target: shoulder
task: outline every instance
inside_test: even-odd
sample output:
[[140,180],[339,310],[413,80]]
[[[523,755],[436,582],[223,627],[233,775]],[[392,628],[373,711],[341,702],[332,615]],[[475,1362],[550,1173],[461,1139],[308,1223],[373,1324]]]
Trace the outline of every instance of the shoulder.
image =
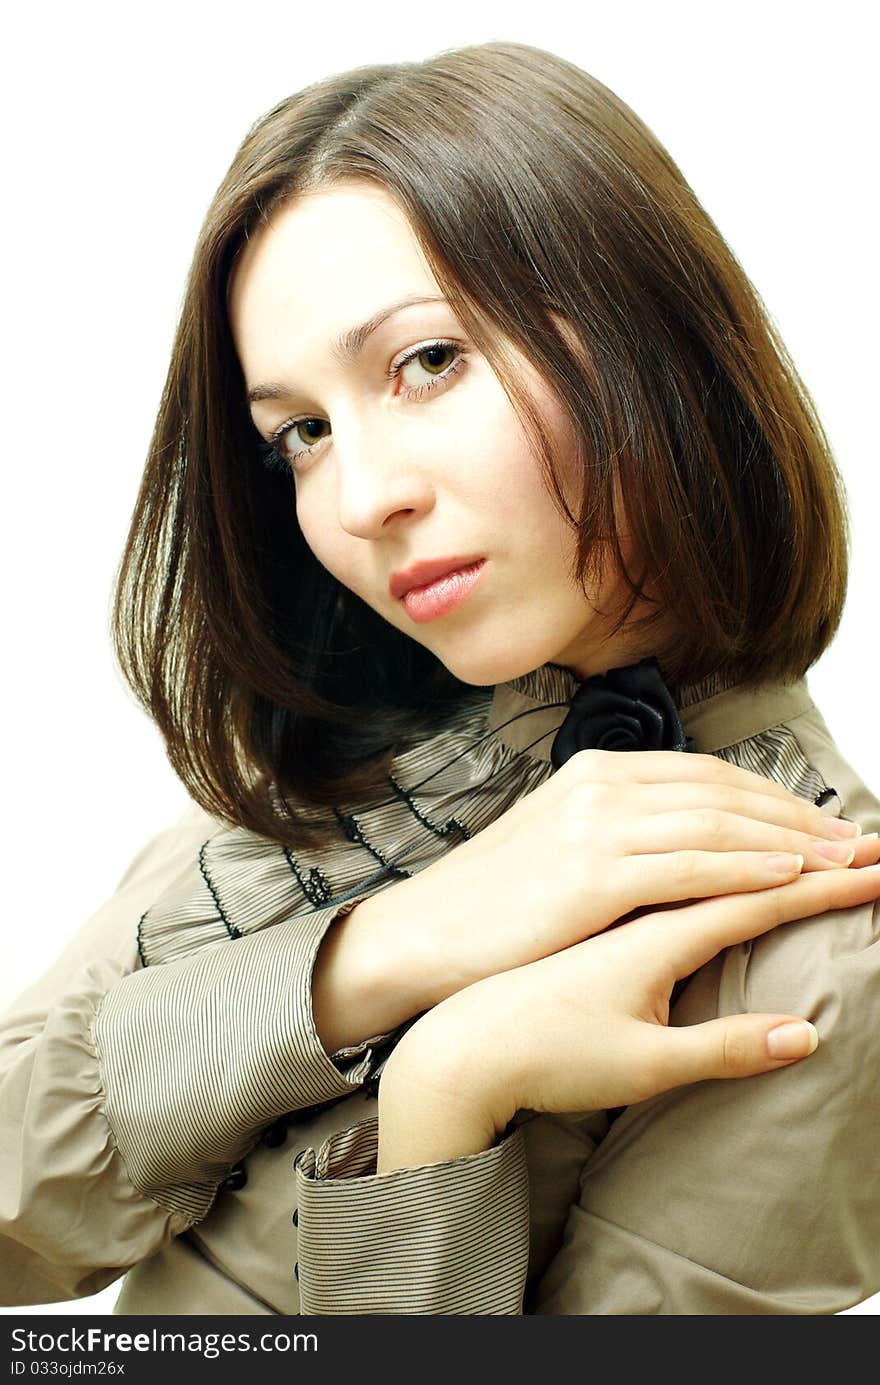
[[[851,1074],[854,1056],[880,1052],[880,948],[874,946],[880,938],[880,900],[832,911],[779,927],[747,944],[731,950],[721,958],[719,1014],[735,1010],[788,1012],[808,1018],[817,1026],[824,1055],[821,1062],[810,1061],[815,1072]],[[839,814],[859,823],[864,833],[880,832],[880,801],[840,751],[819,709],[812,702],[805,710],[780,725],[804,762],[839,799]]]
[[859,823],[864,833],[880,831],[880,800],[840,750],[819,708],[812,701],[805,710],[783,723],[790,736],[795,740],[806,760],[819,772],[826,783],[836,789],[842,805],[842,814]]
[[[745,1012],[778,1012],[802,1015],[816,1025],[827,1054],[820,1063],[813,1057],[803,1067],[828,1072],[837,1062],[844,1071],[854,1056],[880,1049],[880,948],[874,946],[880,936],[880,900],[836,910],[781,926],[748,943],[726,950],[690,979],[675,1006],[673,1022],[688,1024],[721,1015]],[[833,789],[826,811],[858,821],[864,833],[880,832],[880,802],[837,745],[819,709],[808,695],[790,714],[762,732],[716,753],[785,784],[792,791],[811,798]]]
[[112,893],[79,927],[48,969],[18,997],[9,1012],[46,1010],[68,991],[72,977],[89,965],[111,966],[108,975],[121,976],[139,968],[138,929],[140,919],[157,897],[188,872],[192,874],[202,844],[224,828],[191,801],[176,821],[152,835],[133,857]]

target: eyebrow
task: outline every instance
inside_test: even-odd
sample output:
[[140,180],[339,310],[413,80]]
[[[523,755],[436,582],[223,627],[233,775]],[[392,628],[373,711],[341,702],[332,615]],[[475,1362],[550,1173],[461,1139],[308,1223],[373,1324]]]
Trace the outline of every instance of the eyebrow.
[[[441,295],[411,295],[379,309],[371,317],[361,324],[345,331],[336,338],[331,347],[331,356],[341,367],[350,364],[358,358],[370,336],[390,317],[404,308],[418,304],[448,301]],[[286,398],[290,392],[287,387],[273,382],[259,383],[249,390],[247,398],[249,403]]]

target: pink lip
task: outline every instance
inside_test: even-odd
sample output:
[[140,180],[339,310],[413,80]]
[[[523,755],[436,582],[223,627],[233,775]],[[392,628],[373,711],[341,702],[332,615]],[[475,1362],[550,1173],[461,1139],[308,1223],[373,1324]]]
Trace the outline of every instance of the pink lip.
[[481,555],[469,555],[465,556],[446,557],[416,562],[408,568],[392,574],[389,583],[390,596],[397,599],[401,598],[414,588],[427,586],[439,578],[461,570],[482,560]]
[[465,568],[442,575],[429,584],[412,588],[403,595],[402,602],[410,618],[416,623],[425,623],[447,613],[462,603],[479,582],[486,565],[486,559],[481,559]]

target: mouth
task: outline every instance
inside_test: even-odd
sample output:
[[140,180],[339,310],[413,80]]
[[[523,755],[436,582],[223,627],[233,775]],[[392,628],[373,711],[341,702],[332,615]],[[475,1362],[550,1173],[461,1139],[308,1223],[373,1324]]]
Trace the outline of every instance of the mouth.
[[483,560],[482,555],[470,554],[420,560],[392,574],[389,583],[389,591],[392,598],[400,599],[414,588],[427,586],[440,578],[462,570]]
[[481,558],[464,566],[437,576],[422,585],[411,587],[405,591],[400,599],[407,613],[414,622],[421,624],[439,617],[459,606],[471,593],[482,577],[487,560]]

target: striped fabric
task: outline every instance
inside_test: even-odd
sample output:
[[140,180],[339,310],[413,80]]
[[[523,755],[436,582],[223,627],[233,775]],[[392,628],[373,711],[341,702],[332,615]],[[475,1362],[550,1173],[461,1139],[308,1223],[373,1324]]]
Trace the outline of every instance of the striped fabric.
[[[798,796],[816,801],[827,788],[821,775],[807,762],[794,734],[787,727],[779,727],[762,733],[751,739],[717,750],[718,756],[732,764],[782,784]],[[829,800],[832,815],[839,815],[840,805],[836,795],[834,801]]]
[[[310,979],[318,947],[329,923],[355,906],[353,901],[302,920],[283,922],[256,937],[242,937],[235,945],[217,944],[177,965],[155,966],[122,979],[103,999],[95,1022],[95,1043],[104,1078],[107,1112],[132,1182],[163,1205],[195,1222],[205,1215],[228,1168],[252,1146],[255,1133],[285,1112],[339,1098],[358,1089],[372,1067],[374,1046],[387,1036],[375,1036],[334,1056],[339,1066],[326,1055],[311,1024]],[[172,1047],[166,1040],[169,1032],[176,1037]]]
[[[301,1312],[328,1315],[367,1313],[519,1315],[529,1257],[529,1208],[524,1146],[518,1130],[483,1153],[374,1178],[378,1141],[378,1119],[373,1118],[342,1132],[317,1155],[309,1148],[296,1160]],[[436,1217],[438,1193],[443,1199],[444,1217]],[[332,1249],[326,1236],[332,1226]]]
[[[352,1122],[345,1102],[375,1079],[406,1026],[327,1056],[316,1033],[311,1006],[311,976],[318,950],[329,926],[365,898],[420,870],[489,824],[551,775],[550,746],[578,681],[568,670],[552,664],[470,699],[431,741],[397,758],[382,801],[327,810],[338,826],[338,845],[333,851],[293,853],[241,828],[218,827],[175,881],[139,920],[138,943],[142,966],[106,992],[93,1029],[113,1138],[134,1187],[200,1232],[210,1247],[211,1209],[222,1181],[274,1122],[314,1109],[321,1114],[324,1138],[316,1139],[306,1118],[290,1189],[290,1212],[296,1211],[299,1312],[520,1314],[529,1255],[529,1201],[522,1130],[516,1125],[488,1150],[446,1163],[376,1175],[378,1124],[374,1116]],[[676,692],[683,719],[701,748],[775,780],[813,801],[827,788],[786,726],[762,727],[730,745],[700,742],[701,711],[728,689],[710,680]]]

